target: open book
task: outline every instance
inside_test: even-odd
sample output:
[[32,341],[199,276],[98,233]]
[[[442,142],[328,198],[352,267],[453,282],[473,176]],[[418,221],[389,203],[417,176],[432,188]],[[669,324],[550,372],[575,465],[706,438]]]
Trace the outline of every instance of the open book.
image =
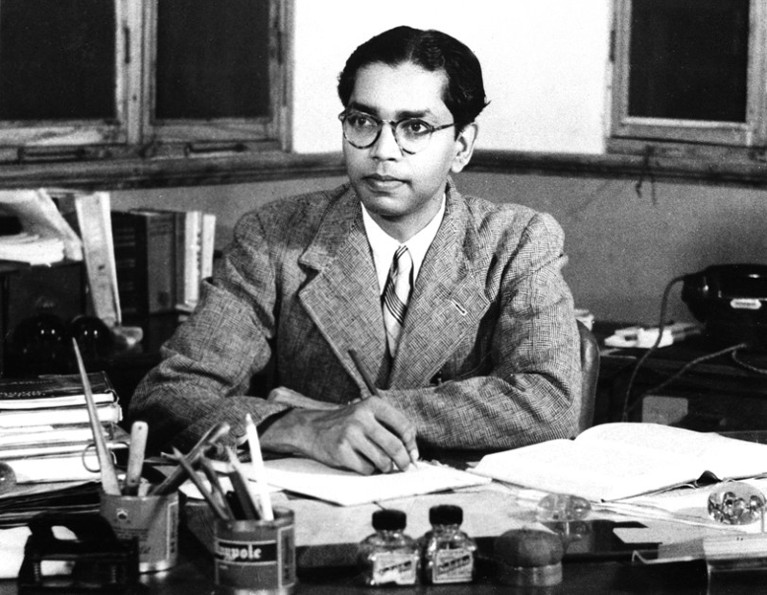
[[594,501],[620,499],[696,481],[706,474],[711,474],[720,480],[753,477],[767,472],[767,445],[748,442],[711,433],[699,432],[657,424],[624,422],[598,425],[588,429],[573,440],[554,440],[484,456],[473,472],[499,480],[546,491],[576,494]]

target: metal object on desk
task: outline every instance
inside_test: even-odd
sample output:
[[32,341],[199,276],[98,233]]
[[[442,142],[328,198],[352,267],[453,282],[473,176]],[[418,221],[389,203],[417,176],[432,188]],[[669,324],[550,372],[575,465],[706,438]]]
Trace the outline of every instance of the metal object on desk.
[[708,498],[708,513],[710,517],[721,523],[731,525],[743,525],[761,521],[761,529],[764,533],[765,496],[762,492],[750,484],[743,482],[733,481],[735,482],[725,482],[718,488],[712,491]]
[[558,535],[540,530],[527,529],[509,530],[496,538],[494,546],[494,556],[497,568],[497,578],[501,583],[523,587],[548,587],[562,583],[562,561],[564,554],[564,547]]
[[572,542],[582,539],[591,533],[591,527],[588,518],[591,512],[591,505],[588,500],[578,496],[570,494],[551,493],[543,497],[539,502],[536,508],[536,519],[545,526],[561,536],[564,548],[567,549]]
[[296,584],[296,564],[294,522],[294,513],[289,509],[277,507],[274,510],[274,520],[240,520],[228,521],[217,519],[214,525],[214,556],[216,593],[222,595],[233,595],[238,593],[283,594],[292,593]]
[[119,539],[137,539],[139,544],[139,571],[143,573],[165,570],[172,567],[177,563],[178,549],[178,526],[179,510],[178,493],[174,492],[164,495],[131,496],[101,493],[100,513],[110,524]]
[[[136,593],[138,586],[138,553],[136,541],[125,542],[118,540],[108,523],[96,513],[60,513],[51,512],[38,514],[29,523],[31,534],[25,546],[25,554],[18,577],[19,594],[52,592],[63,593]],[[69,574],[50,574],[44,570],[43,565],[58,562],[57,566],[71,569]],[[75,534],[76,539],[58,539],[53,531],[56,526],[67,528]]]

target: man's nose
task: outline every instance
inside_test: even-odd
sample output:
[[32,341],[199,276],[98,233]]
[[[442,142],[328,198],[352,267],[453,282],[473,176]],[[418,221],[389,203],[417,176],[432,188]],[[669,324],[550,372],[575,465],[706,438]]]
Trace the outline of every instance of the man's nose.
[[398,159],[402,157],[403,153],[397,141],[393,126],[387,122],[384,122],[378,138],[372,147],[372,157],[379,159]]

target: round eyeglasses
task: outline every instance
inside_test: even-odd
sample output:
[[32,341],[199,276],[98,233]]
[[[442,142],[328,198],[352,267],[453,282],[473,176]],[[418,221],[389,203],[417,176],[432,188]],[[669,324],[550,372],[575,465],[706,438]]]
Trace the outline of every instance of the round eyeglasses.
[[347,142],[356,148],[363,149],[371,147],[379,138],[384,124],[390,124],[396,142],[402,151],[408,154],[413,154],[425,148],[428,144],[433,133],[454,126],[455,122],[439,126],[434,126],[419,118],[409,117],[397,121],[383,120],[372,115],[354,110],[344,110],[338,117],[342,123],[343,135]]

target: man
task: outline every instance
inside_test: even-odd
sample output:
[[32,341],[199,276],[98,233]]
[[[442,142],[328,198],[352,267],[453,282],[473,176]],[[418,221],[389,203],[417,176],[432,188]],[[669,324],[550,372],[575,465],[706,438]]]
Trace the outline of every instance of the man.
[[501,205],[459,195],[450,177],[469,163],[477,135],[476,117],[486,105],[480,64],[467,46],[441,32],[398,27],[369,40],[352,53],[339,79],[343,151],[350,182],[338,188],[274,202],[243,216],[212,282],[203,284],[200,305],[163,348],[164,361],[142,381],[130,403],[129,416],[149,421],[152,445],[187,449],[217,421],[228,421],[234,438],[242,437],[246,412],[258,423],[263,448],[297,454],[364,473],[405,469],[423,448],[494,450],[575,435],[580,404],[579,342],[570,293],[559,271],[564,263],[562,230],[551,217],[517,205]]

